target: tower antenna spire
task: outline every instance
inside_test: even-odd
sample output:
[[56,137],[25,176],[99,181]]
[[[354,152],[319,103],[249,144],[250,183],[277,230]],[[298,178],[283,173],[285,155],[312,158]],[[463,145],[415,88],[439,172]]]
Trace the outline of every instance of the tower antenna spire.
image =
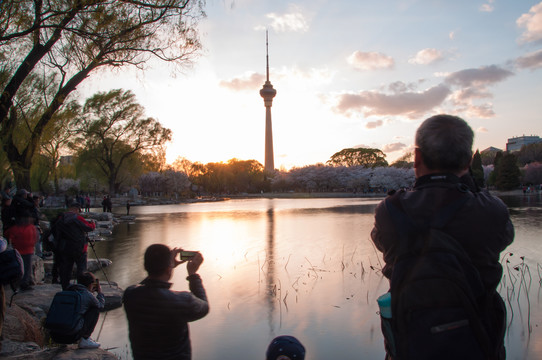
[[268,31],[266,28],[266,76],[267,74],[266,79],[268,83],[269,81],[269,63],[268,46]]

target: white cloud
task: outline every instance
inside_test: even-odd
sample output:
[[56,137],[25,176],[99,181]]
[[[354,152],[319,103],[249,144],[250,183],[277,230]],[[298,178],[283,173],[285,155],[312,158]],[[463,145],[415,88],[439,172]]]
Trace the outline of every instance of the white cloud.
[[483,12],[493,12],[494,9],[493,5],[489,4],[484,4],[480,6],[479,10]]
[[476,132],[481,133],[487,133],[488,131],[488,129],[484,127],[480,127],[476,129]]
[[245,75],[228,80],[223,80],[218,84],[222,87],[235,91],[243,91],[247,90],[251,91],[255,90],[259,88],[263,85],[265,81],[265,77],[263,74],[255,73],[250,73]]
[[449,39],[451,40],[455,40],[455,39],[457,35],[455,31],[451,31],[449,34]]
[[397,143],[393,143],[384,145],[382,149],[382,151],[386,153],[399,151],[407,147],[408,146],[402,143],[398,142]]
[[347,62],[355,68],[359,70],[389,69],[394,67],[394,62],[393,58],[384,54],[375,52],[366,52],[356,51],[347,58]]
[[539,50],[520,57],[515,60],[515,65],[521,69],[525,69],[527,68],[533,70],[542,67],[542,49]]
[[288,13],[282,14],[270,13],[265,16],[272,20],[271,27],[277,32],[307,32],[309,28],[308,22],[301,9],[297,6],[291,5]]
[[383,121],[381,120],[377,120],[375,121],[371,121],[366,124],[365,127],[369,129],[373,129],[379,127],[383,125]]
[[519,40],[522,42],[538,42],[542,41],[542,2],[541,2],[531,7],[529,13],[524,14],[515,22],[518,26],[525,29]]
[[442,104],[450,93],[450,89],[443,84],[430,88],[422,92],[406,91],[398,93],[389,94],[372,91],[363,91],[356,94],[342,94],[337,97],[337,102],[333,110],[344,115],[349,116],[353,113],[361,112],[366,116],[371,116],[375,115],[380,116],[394,115],[405,116],[411,118],[415,118],[432,110]]
[[426,49],[419,50],[415,56],[408,60],[409,63],[413,64],[426,65],[434,63],[439,61],[443,59],[443,55],[441,51],[433,48],[426,48]]

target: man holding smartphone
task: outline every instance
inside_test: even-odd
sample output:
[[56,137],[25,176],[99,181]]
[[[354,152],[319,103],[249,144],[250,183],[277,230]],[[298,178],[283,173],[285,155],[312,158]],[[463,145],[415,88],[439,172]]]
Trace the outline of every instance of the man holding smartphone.
[[[191,350],[188,323],[202,318],[208,313],[209,307],[206,294],[201,278],[196,272],[204,260],[200,252],[196,252],[188,259],[182,256],[191,255],[181,249],[175,248],[171,250],[168,246],[161,244],[153,244],[146,249],[144,257],[144,266],[149,276],[139,284],[131,286],[124,291],[123,302],[129,326],[129,335],[134,359],[174,359],[191,360]],[[172,285],[169,281],[172,277],[174,268],[186,261],[189,285],[190,292],[169,290]]]

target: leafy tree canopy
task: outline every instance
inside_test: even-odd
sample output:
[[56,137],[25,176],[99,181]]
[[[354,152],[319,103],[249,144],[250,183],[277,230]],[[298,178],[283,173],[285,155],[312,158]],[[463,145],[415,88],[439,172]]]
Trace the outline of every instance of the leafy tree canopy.
[[346,148],[332,155],[331,157],[327,162],[328,165],[337,166],[363,166],[372,168],[389,166],[385,159],[386,155],[379,149],[367,148]]
[[110,192],[113,193],[118,189],[119,181],[128,162],[135,155],[150,154],[154,157],[163,159],[163,146],[166,142],[171,140],[171,130],[163,127],[156,119],[144,117],[144,108],[136,102],[135,95],[131,92],[118,89],[106,93],[100,92],[88,99],[82,109],[82,113],[78,116],[77,135],[72,145],[81,159],[87,159],[97,165],[100,172],[107,178]]
[[15,1],[0,1],[0,139],[11,166],[18,187],[30,187],[30,171],[33,157],[38,150],[44,130],[71,94],[84,79],[99,69],[122,67],[129,64],[143,70],[149,59],[156,58],[181,67],[190,64],[201,47],[196,29],[197,21],[204,16],[202,0],[159,0],[153,1],[127,0],[33,1],[27,0]]
[[414,167],[414,153],[412,152],[408,152],[399,158],[394,162],[390,165],[390,166],[398,168],[404,168],[409,169]]

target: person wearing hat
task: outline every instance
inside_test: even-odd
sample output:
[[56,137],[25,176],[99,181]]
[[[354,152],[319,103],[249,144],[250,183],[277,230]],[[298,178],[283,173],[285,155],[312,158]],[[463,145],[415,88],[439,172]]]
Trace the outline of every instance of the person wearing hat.
[[269,345],[266,354],[266,360],[304,360],[305,356],[305,349],[298,339],[292,336],[282,335],[284,336],[279,336],[273,339]]
[[51,230],[55,238],[60,280],[63,291],[69,286],[74,262],[77,269],[77,276],[87,271],[87,256],[88,240],[87,233],[94,230],[96,227],[94,220],[89,222],[80,215],[81,209],[79,202],[72,202],[69,206],[68,211],[61,215],[61,217],[56,221]]

